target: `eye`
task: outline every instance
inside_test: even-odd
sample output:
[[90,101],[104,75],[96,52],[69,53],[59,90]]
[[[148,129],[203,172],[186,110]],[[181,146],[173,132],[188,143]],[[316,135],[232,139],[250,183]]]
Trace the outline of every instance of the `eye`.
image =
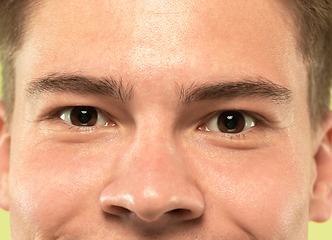
[[60,118],[66,122],[76,126],[83,126],[87,127],[92,126],[108,126],[107,117],[103,114],[97,109],[93,107],[87,106],[78,106],[76,107],[68,108],[60,113]]
[[215,116],[206,123],[206,130],[209,131],[219,131],[225,133],[239,133],[255,126],[256,125],[256,121],[250,116],[240,111],[225,111]]

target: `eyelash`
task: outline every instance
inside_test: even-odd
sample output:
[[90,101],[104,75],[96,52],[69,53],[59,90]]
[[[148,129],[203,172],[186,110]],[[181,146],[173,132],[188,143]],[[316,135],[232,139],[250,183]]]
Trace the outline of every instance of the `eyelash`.
[[[238,138],[236,139],[242,139],[246,138],[247,134],[254,133],[253,128],[257,128],[264,124],[266,120],[261,116],[257,114],[247,111],[240,110],[236,110],[232,109],[234,110],[224,110],[216,111],[207,115],[204,119],[199,125],[197,129],[197,130],[204,131],[208,133],[222,135],[220,136],[230,139]],[[242,114],[246,115],[253,119],[255,121],[255,125],[247,130],[237,133],[229,133],[218,131],[208,130],[206,124],[214,118],[219,116],[223,113],[228,111],[233,112],[238,112]]]
[[254,131],[250,130],[243,133],[231,134],[226,133],[222,133],[223,137],[225,137],[231,139],[236,139],[234,138],[241,139],[245,139],[249,133],[254,133],[252,132]]
[[[60,122],[67,126],[70,131],[81,132],[88,132],[100,127],[102,127],[97,125],[91,126],[77,126],[73,124],[67,122],[61,118],[61,114],[65,112],[67,110],[69,110],[76,107],[82,107],[79,105],[77,106],[69,106],[61,107],[57,108],[52,111],[45,117],[44,116],[44,120],[52,120],[57,119],[55,120],[60,120]],[[113,123],[114,124],[110,124],[107,126],[115,125],[115,122],[110,115],[106,112],[96,107],[91,107],[97,110],[97,112],[104,114],[109,121]]]
[[[216,111],[207,115],[200,123],[196,130],[204,131],[209,133],[216,134],[225,138],[232,139],[245,139],[249,133],[254,133],[253,128],[256,128],[263,124],[264,118],[257,114],[251,112],[239,110],[219,110],[221,111]],[[205,127],[206,129],[206,124],[210,121],[215,117],[227,111],[239,112],[246,115],[250,116],[255,122],[255,126],[252,127],[242,132],[236,133],[227,133],[223,132],[203,129]],[[43,119],[57,119],[59,120],[68,127],[68,130],[78,132],[87,132],[92,131],[97,128],[100,128],[100,126],[78,126],[69,123],[60,118],[60,115],[67,110],[76,107],[80,106],[67,106],[65,107],[60,107],[54,110]],[[108,113],[96,107],[93,107],[98,111],[106,116],[109,121],[113,123],[113,126],[117,124],[115,122],[112,118]]]

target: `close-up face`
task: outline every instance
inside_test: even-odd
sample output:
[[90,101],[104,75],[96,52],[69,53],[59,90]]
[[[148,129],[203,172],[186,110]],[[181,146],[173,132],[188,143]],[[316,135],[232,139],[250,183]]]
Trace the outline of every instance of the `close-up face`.
[[225,239],[229,240],[262,239],[307,239],[310,200],[315,176],[314,157],[317,147],[312,133],[307,102],[307,72],[296,41],[295,27],[286,6],[274,0],[151,1],[71,0],[45,0],[34,7],[29,19],[23,45],[16,55],[15,68],[15,103],[10,129],[11,143],[8,185],[9,205],[13,240],[31,239],[88,240],[106,239]]

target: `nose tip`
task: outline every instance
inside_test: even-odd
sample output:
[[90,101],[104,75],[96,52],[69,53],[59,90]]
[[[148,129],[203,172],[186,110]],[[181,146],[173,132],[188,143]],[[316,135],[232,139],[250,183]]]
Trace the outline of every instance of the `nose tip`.
[[167,193],[167,189],[163,189],[163,191],[159,191],[150,187],[145,188],[142,192],[125,193],[113,192],[114,188],[109,185],[109,189],[105,190],[101,196],[100,201],[101,207],[103,211],[111,215],[120,217],[129,221],[139,220],[148,223],[166,223],[170,222],[175,223],[197,219],[203,214],[205,206],[203,196],[195,189],[186,189],[182,192],[172,192]]
[[168,225],[179,224],[199,218],[204,214],[205,208],[205,201],[203,193],[197,184],[195,171],[189,171],[190,164],[174,142],[174,135],[170,136],[166,134],[169,131],[155,131],[148,135],[145,134],[145,128],[142,128],[143,135],[138,134],[129,149],[116,167],[112,168],[114,175],[108,178],[110,182],[106,183],[100,195],[100,208],[110,217],[121,217],[121,223],[126,223],[138,226],[142,226],[146,229],[165,227]]
[[163,193],[155,190],[151,188],[146,188],[143,193],[144,197],[141,202],[137,202],[137,204],[133,206],[133,212],[141,219],[148,222],[154,222],[164,218],[172,219],[176,221],[184,221],[197,218],[203,214],[204,208],[203,200],[199,194],[194,194],[194,192],[189,193],[189,192],[178,194],[163,195]]

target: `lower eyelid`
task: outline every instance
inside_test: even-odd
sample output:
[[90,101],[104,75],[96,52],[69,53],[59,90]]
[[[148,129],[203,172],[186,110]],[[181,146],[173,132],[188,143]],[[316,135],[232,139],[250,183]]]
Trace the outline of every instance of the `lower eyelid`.
[[255,149],[263,147],[271,142],[267,140],[268,138],[267,134],[272,133],[258,123],[256,126],[249,129],[243,132],[232,134],[212,131],[210,132],[201,131],[203,135],[199,138],[204,140],[206,143],[211,144],[219,148],[240,149]]

